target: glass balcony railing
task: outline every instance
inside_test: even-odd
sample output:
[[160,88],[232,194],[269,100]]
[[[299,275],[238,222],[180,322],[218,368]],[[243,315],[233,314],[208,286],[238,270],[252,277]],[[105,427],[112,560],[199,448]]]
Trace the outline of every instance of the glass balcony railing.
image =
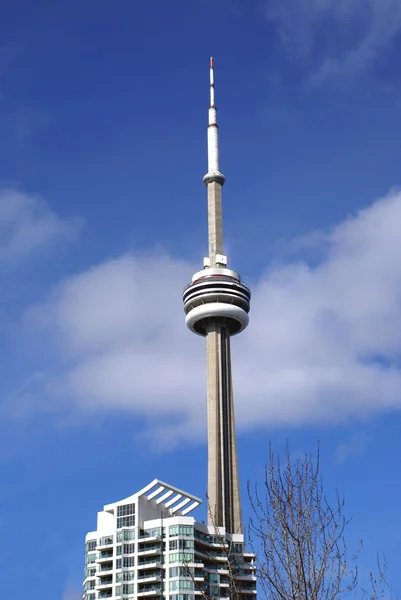
[[112,587],[113,583],[113,580],[107,581],[100,580],[96,585],[97,588],[101,588]]
[[107,536],[105,537],[104,537],[99,540],[98,547],[107,546],[113,545],[113,536]]
[[113,550],[109,550],[111,551],[102,551],[98,553],[97,560],[104,560],[109,559],[113,557]]
[[141,593],[145,593],[154,592],[158,594],[162,593],[161,592],[161,586],[143,586],[138,589],[138,594]]
[[146,532],[142,532],[139,537],[138,539],[141,540],[147,540],[148,538],[153,539],[161,539],[162,537],[162,535],[160,531],[155,530],[155,531]]
[[157,552],[161,553],[161,546],[159,545],[152,545],[150,546],[146,546],[138,549],[138,554],[153,551],[159,551]]

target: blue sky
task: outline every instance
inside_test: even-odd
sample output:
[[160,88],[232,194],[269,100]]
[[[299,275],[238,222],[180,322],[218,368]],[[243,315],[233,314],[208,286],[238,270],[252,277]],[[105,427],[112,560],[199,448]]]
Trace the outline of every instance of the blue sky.
[[399,80],[401,0],[190,0],[133,2],[101,0],[61,3],[17,0],[0,8],[0,416],[0,572],[0,597],[15,600],[27,594],[34,600],[75,600],[80,597],[85,533],[95,527],[97,509],[136,491],[156,476],[204,498],[206,483],[204,343],[185,329],[180,292],[206,253],[206,198],[202,178],[206,170],[206,139],[209,55],[216,58],[216,93],[221,135],[221,167],[227,178],[224,194],[225,243],[230,262],[253,287],[251,326],[233,344],[235,394],[242,484],[262,478],[269,438],[280,451],[288,438],[294,453],[312,451],[320,439],[325,486],[345,493],[348,513],[354,517],[349,533],[350,546],[362,538],[366,544],[360,559],[363,579],[378,550],[387,554],[389,583],[400,593],[401,532],[399,497],[401,402],[401,341],[400,190],[401,89]]

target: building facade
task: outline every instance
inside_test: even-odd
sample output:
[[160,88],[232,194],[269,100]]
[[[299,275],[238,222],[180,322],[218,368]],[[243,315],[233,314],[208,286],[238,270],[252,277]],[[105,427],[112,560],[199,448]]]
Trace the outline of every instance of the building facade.
[[98,514],[96,531],[87,534],[84,588],[83,600],[135,600],[141,598],[149,598],[153,600],[197,600],[195,598],[245,600],[256,597],[256,584],[254,554],[244,552],[244,538],[242,534],[227,534],[224,528],[197,522],[191,514],[200,504],[202,500],[155,479],[147,486],[135,494],[123,500],[107,505]]

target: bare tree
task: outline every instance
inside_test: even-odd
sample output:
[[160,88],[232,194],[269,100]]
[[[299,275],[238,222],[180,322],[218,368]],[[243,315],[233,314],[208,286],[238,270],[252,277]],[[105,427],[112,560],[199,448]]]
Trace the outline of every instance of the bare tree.
[[[270,446],[268,464],[265,470],[263,486],[247,484],[251,508],[251,516],[249,526],[249,538],[256,556],[258,584],[268,600],[339,600],[357,590],[358,582],[357,558],[361,547],[360,543],[353,553],[348,552],[345,531],[350,520],[344,513],[344,500],[337,492],[333,500],[329,500],[324,492],[320,471],[319,447],[315,460],[310,454],[293,462],[287,446],[286,460],[282,462]],[[382,594],[386,570],[378,560],[378,576],[370,575],[371,591],[361,592],[372,600],[378,600]]]

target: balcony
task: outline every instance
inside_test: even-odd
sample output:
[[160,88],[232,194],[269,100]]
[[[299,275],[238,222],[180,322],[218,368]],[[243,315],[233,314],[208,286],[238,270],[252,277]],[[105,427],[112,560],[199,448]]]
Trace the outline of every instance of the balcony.
[[106,563],[101,563],[97,572],[97,576],[99,576],[99,573],[104,574],[106,574],[113,571],[113,563],[114,562],[110,561]]
[[252,581],[256,581],[256,577],[254,574],[243,571],[244,572],[236,573],[234,575],[235,579],[238,580]]
[[153,541],[160,541],[163,539],[161,534],[155,535],[145,534],[141,534],[138,539],[141,543],[144,543]]
[[140,556],[148,554],[161,554],[162,550],[160,545],[157,546],[155,545],[153,546],[149,546],[145,548],[140,548],[138,551],[138,556]]
[[139,562],[137,566],[139,567],[137,568],[141,570],[144,569],[150,569],[155,568],[163,566],[162,565],[161,561],[153,560],[148,560],[150,561]]
[[161,591],[161,586],[151,586],[153,587],[148,587],[140,589],[138,589],[137,594],[138,597],[146,597],[157,596],[161,596],[162,590]]
[[147,582],[154,582],[158,581],[158,582],[162,581],[162,576],[159,571],[156,573],[149,573],[145,575],[138,576],[138,582],[144,583]]
[[100,563],[110,561],[113,557],[113,552],[112,550],[110,551],[101,551],[96,559],[96,563]]
[[98,544],[98,548],[113,546],[113,536],[107,536],[100,539]]
[[112,579],[110,580],[104,581],[100,580],[97,584],[96,582],[96,589],[100,590],[104,590],[112,587],[113,583]]
[[213,563],[219,562],[220,563],[227,563],[228,559],[226,555],[222,554],[218,554],[215,552],[204,552],[198,549],[195,549],[195,554],[199,556],[204,558],[204,562]]

